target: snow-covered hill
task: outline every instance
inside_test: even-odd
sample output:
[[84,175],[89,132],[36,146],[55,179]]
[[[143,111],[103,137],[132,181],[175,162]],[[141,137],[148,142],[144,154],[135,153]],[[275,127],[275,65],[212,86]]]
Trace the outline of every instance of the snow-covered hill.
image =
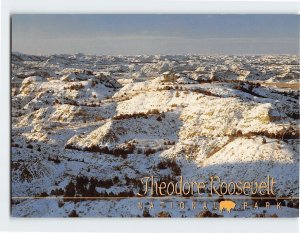
[[[212,209],[207,212],[189,207],[182,209],[160,208],[159,199],[154,199],[154,208],[149,207],[152,198],[147,198],[142,209],[138,208],[136,193],[140,191],[139,179],[150,175],[165,180],[175,180],[182,176],[189,181],[206,180],[215,175],[227,181],[263,181],[268,175],[276,179],[276,198],[299,196],[299,63],[299,57],[293,56],[175,56],[92,56],[80,54],[70,55],[36,56],[12,53],[12,160],[12,216],[19,216],[147,216],[200,217],[214,216],[219,211]],[[262,208],[258,210],[251,208],[243,210],[238,206],[231,214],[222,212],[221,216],[298,216],[298,198],[282,200],[283,208],[278,211],[271,200],[271,209]],[[80,200],[64,198],[69,196],[98,198]],[[166,202],[177,201],[181,198],[172,197]],[[256,201],[254,197],[249,199],[249,207]],[[112,201],[107,196],[116,197]]]

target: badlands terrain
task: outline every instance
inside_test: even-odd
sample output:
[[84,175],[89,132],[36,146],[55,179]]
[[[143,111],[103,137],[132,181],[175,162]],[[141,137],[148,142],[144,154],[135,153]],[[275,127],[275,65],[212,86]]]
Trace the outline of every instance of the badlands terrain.
[[[299,196],[299,102],[299,56],[202,56],[198,55],[150,56],[91,56],[82,54],[68,55],[36,56],[12,53],[11,102],[12,129],[11,134],[11,170],[12,216],[33,217],[85,217],[89,216],[130,217],[229,217],[298,217],[298,198],[284,199]],[[227,181],[264,181],[268,175],[276,178],[275,197],[264,196],[260,200],[248,195],[248,208],[244,211],[237,199],[234,211],[221,213],[216,209],[192,208],[190,202],[194,197],[173,197],[163,198],[167,206],[161,207],[161,198],[137,199],[137,193],[141,190],[140,177],[153,176],[163,181],[175,181],[181,176],[190,181],[204,181],[215,175]],[[251,207],[257,199],[262,205],[268,200],[272,207],[255,209]],[[203,197],[215,198],[216,202],[233,197],[212,197],[203,189]],[[280,201],[282,208],[277,210],[275,201]],[[185,208],[178,208],[178,202],[185,202]],[[143,208],[138,207],[139,202],[143,202]]]

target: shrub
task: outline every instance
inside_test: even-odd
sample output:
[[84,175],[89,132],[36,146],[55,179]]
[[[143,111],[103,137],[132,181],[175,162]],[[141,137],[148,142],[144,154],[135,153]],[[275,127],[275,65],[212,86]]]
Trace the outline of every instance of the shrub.
[[260,214],[256,214],[255,217],[258,218],[264,218],[268,217],[269,219],[269,217],[273,218],[277,218],[278,216],[275,214],[267,215],[266,213],[262,213]]
[[224,217],[221,215],[219,215],[215,213],[213,213],[207,210],[206,210],[204,211],[203,211],[197,214],[196,217],[201,217],[199,218],[204,217]]
[[117,176],[115,176],[112,181],[113,181],[113,184],[116,184],[120,182],[119,177]]
[[66,185],[65,195],[63,196],[68,197],[74,197],[75,195],[75,186],[73,182],[71,180],[67,186]]
[[157,164],[157,168],[161,170],[166,169],[168,168],[167,163],[165,161],[161,161]]
[[70,214],[69,213],[69,217],[79,217],[79,216],[75,210],[72,210]]
[[115,155],[113,156],[118,157],[127,158],[127,155],[133,153],[135,149],[135,145],[130,143],[128,143],[128,144],[124,146],[111,149],[110,149],[106,146],[92,145],[88,147],[80,148],[76,147],[75,145],[69,144],[64,147],[67,149],[71,149],[75,150],[93,152],[97,152],[101,153]]
[[292,208],[293,208],[293,202],[289,201],[287,204],[287,207]]
[[158,213],[157,216],[158,217],[171,217],[170,213],[165,211],[162,211]]
[[52,190],[50,194],[54,196],[60,196],[64,195],[65,191],[61,188],[59,189]]
[[202,94],[209,96],[220,97],[219,95],[215,94],[210,91],[202,89],[192,89],[191,91]]
[[162,89],[165,90],[172,90],[173,88],[169,86],[166,86]]
[[241,137],[247,137],[249,138],[255,136],[263,136],[268,138],[277,139],[298,139],[299,137],[299,131],[292,128],[288,128],[290,129],[283,129],[274,133],[271,133],[266,130],[255,132],[251,132],[243,133],[242,131],[238,130],[234,136]]
[[179,176],[181,174],[181,170],[179,165],[177,164],[175,160],[170,159],[166,159],[166,160],[161,161],[157,164],[157,168],[160,169],[167,169],[167,168],[171,169],[175,176]]
[[143,152],[144,151],[140,148],[137,149],[137,154],[142,154]]
[[106,180],[102,180],[98,181],[98,186],[105,188],[109,188],[114,185],[113,181],[110,179]]
[[149,110],[147,113],[147,114],[151,114],[155,115],[156,114],[160,114],[159,110],[157,109],[151,109],[153,110]]
[[164,145],[175,145],[175,141],[171,142],[172,141],[166,141],[165,140]]
[[70,86],[69,87],[70,90],[79,90],[84,88],[83,84],[81,83],[77,84],[73,84]]
[[93,71],[88,70],[84,70],[83,73],[87,75],[93,75],[94,74]]
[[145,150],[144,153],[146,156],[150,156],[148,155],[152,154],[156,153],[156,150],[151,148],[149,148]]
[[45,197],[50,196],[46,193],[48,192],[43,192],[39,194],[39,197]]
[[151,217],[151,216],[148,209],[144,208],[142,216],[145,217]]
[[48,161],[52,161],[56,164],[60,164],[61,161],[59,159],[57,155],[56,158],[51,158],[49,155],[48,160]]
[[147,119],[148,118],[146,114],[144,113],[134,113],[132,114],[121,114],[113,117],[113,120],[121,120],[135,118],[133,119],[139,118],[143,118]]
[[64,206],[64,201],[60,200],[58,202],[58,207],[60,208]]
[[87,193],[89,182],[89,181],[88,177],[84,176],[77,176],[76,179],[76,186],[75,186],[77,194],[79,194],[86,195]]
[[160,113],[158,109],[151,109],[153,110],[149,110],[145,113],[139,113],[125,114],[121,114],[113,117],[112,119],[115,120],[122,120],[134,118],[134,119],[138,118],[142,118],[147,119],[148,117],[148,115],[159,115]]

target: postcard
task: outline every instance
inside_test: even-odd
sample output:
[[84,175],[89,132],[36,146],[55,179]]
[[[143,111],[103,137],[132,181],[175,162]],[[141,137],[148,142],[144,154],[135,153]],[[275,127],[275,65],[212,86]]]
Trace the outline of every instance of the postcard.
[[225,217],[249,218],[272,217],[299,217],[299,15],[245,14],[46,14],[13,14],[11,21],[11,217],[161,217],[184,218]]

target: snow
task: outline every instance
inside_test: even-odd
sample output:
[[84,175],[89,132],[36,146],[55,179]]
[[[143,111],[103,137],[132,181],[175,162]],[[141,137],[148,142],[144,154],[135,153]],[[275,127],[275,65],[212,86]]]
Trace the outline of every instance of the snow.
[[[12,54],[12,197],[38,197],[45,193],[50,197],[43,199],[22,199],[12,201],[12,216],[41,217],[67,217],[74,209],[79,216],[113,216],[134,217],[143,215],[143,210],[138,208],[138,200],[134,198],[109,200],[101,199],[75,201],[62,199],[62,195],[55,196],[50,193],[59,188],[65,190],[70,182],[76,183],[76,179],[82,176],[104,182],[107,186],[100,183],[95,187],[95,193],[137,193],[139,189],[135,182],[142,177],[151,175],[163,178],[169,176],[178,177],[171,166],[160,170],[158,164],[169,159],[175,161],[185,179],[194,180],[206,180],[212,175],[217,175],[226,180],[262,181],[269,175],[276,179],[276,197],[299,196],[299,118],[298,106],[299,90],[291,87],[299,81],[296,74],[299,74],[299,56],[200,56],[196,55],[118,56],[93,56],[81,54],[69,55],[35,56],[20,54]],[[230,213],[220,213],[225,217],[255,217],[257,213],[269,217],[274,214],[280,217],[298,217],[297,200],[289,201],[290,205],[278,210],[272,204],[270,209],[262,208],[258,210],[251,208],[243,210],[239,207]],[[167,212],[173,217],[195,217],[204,210],[200,208],[160,208],[160,200],[153,198],[154,208],[147,207],[151,199],[142,199],[152,216],[158,216],[161,211]],[[122,156],[113,153],[114,149],[122,149],[134,146]],[[166,203],[180,203],[180,198],[170,198]],[[288,87],[276,87],[282,84],[291,83]],[[221,214],[216,210],[209,210],[214,213]],[[106,146],[109,150],[100,152]],[[191,199],[185,200],[190,205]]]

